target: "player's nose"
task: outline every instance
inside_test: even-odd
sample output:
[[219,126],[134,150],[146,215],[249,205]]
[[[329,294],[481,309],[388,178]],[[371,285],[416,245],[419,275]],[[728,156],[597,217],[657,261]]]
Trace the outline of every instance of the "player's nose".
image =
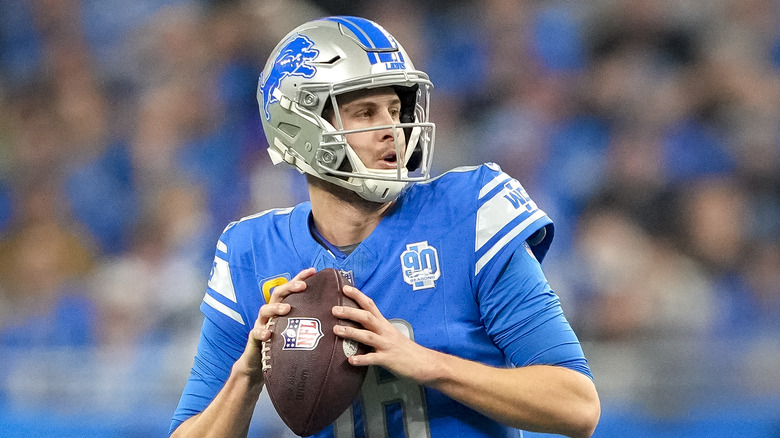
[[[389,126],[379,131],[383,141],[389,139],[394,139],[393,130],[390,126],[399,123],[395,118],[392,112],[388,109],[381,112],[381,113],[378,119],[378,124],[382,126]],[[399,135],[400,128],[396,128],[396,135]]]

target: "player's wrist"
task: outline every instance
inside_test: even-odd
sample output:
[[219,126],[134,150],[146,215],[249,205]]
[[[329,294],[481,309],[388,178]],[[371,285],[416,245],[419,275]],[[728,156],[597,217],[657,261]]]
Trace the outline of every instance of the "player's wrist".
[[231,377],[235,378],[243,384],[247,385],[250,389],[255,389],[259,392],[262,388],[264,381],[262,370],[260,365],[256,366],[251,365],[245,361],[243,355],[232,367]]
[[418,371],[418,376],[414,379],[419,384],[430,387],[435,388],[443,382],[448,380],[451,375],[451,368],[448,364],[449,359],[453,357],[445,353],[426,348],[427,356],[418,363],[424,365]]

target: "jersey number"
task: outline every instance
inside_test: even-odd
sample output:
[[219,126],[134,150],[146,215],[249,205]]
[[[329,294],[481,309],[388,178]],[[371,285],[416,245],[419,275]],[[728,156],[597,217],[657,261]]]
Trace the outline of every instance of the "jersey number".
[[[411,380],[399,378],[386,372],[382,373],[375,367],[369,367],[361,392],[361,398],[363,406],[364,433],[366,438],[389,438],[386,415],[386,407],[392,405],[400,405],[403,415],[404,430],[406,438],[429,438],[430,434],[424,388]],[[355,438],[355,421],[352,406],[334,422],[334,438]],[[390,320],[396,328],[413,340],[414,338],[411,326],[407,321],[396,319]]]

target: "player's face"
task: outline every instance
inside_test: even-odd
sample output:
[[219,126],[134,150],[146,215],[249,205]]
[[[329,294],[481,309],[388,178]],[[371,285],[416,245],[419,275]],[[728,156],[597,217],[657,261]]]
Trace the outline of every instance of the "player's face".
[[[401,100],[392,88],[386,87],[376,89],[362,90],[347,94],[339,98],[339,110],[344,130],[360,129],[400,123]],[[367,168],[380,169],[396,169],[398,158],[395,141],[399,141],[401,154],[405,151],[405,140],[402,128],[395,128],[395,137],[391,128],[355,133],[346,135],[346,140]]]

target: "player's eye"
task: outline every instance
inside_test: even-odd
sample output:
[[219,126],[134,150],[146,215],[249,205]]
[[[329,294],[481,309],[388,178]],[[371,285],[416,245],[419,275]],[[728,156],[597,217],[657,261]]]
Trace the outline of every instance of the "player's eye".
[[371,110],[367,109],[363,109],[356,112],[355,117],[362,118],[370,118],[373,114]]

